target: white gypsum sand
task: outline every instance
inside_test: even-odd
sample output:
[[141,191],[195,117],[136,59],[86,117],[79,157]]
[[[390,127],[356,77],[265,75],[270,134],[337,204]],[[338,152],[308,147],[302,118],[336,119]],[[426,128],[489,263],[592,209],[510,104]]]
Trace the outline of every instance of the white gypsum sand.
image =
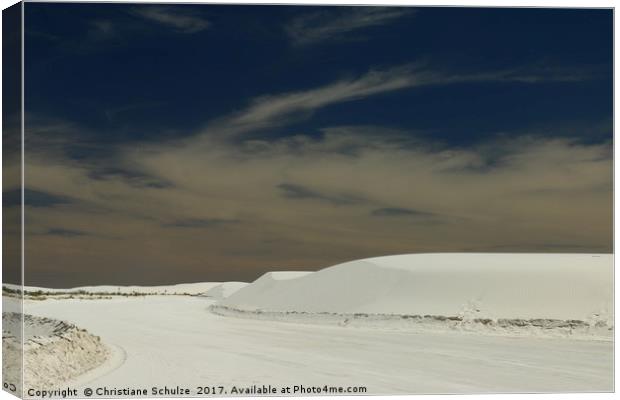
[[85,381],[76,380],[76,387],[121,387],[184,386],[192,389],[198,386],[245,386],[267,384],[283,386],[306,385],[366,386],[370,394],[519,392],[611,391],[613,387],[613,342],[609,340],[576,340],[569,338],[545,338],[534,335],[519,337],[474,334],[455,331],[431,332],[408,330],[288,323],[224,317],[207,312],[214,300],[204,297],[174,296],[148,296],[87,301],[83,300],[33,301],[26,305],[29,313],[66,319],[101,337],[106,344],[119,348],[125,355],[124,362],[112,370],[106,367],[92,372]]
[[[78,379],[71,380],[71,385],[94,387],[210,386],[293,385],[364,385],[371,394],[582,391],[609,391],[613,389],[613,337],[596,331],[575,335],[565,328],[516,326],[517,331],[463,330],[455,329],[453,320],[432,319],[433,330],[422,329],[421,324],[403,325],[390,323],[389,316],[417,315],[477,317],[563,321],[578,320],[612,333],[612,258],[608,255],[462,255],[452,254],[387,257],[343,264],[314,273],[274,272],[248,285],[229,284],[227,289],[213,284],[214,296],[167,296],[159,295],[90,300],[71,299],[25,300],[25,313],[68,321],[102,338],[103,342],[125,355],[115,366],[97,368]],[[374,316],[364,323],[324,324],[326,313],[337,318],[360,313]],[[233,318],[208,312],[224,307],[251,318]],[[262,320],[250,319],[260,314],[271,314]],[[553,338],[546,337],[547,331],[561,332]],[[230,295],[219,301],[219,293]]]

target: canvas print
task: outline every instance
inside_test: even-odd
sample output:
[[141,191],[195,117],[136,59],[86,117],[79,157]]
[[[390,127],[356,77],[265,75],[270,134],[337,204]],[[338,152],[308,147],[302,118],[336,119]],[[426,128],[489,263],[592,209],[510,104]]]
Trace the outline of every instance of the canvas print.
[[613,392],[613,13],[612,9],[169,4],[23,2],[3,10],[3,389],[22,398],[72,398],[346,395]]

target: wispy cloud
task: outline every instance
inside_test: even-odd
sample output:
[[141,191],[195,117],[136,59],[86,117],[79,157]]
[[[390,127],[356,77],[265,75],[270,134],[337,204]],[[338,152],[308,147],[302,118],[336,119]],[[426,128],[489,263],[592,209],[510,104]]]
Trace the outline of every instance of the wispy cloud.
[[291,199],[298,199],[302,200],[306,199],[324,201],[336,205],[342,205],[359,204],[365,202],[365,199],[354,195],[338,193],[334,193],[320,192],[301,185],[289,183],[282,183],[276,186],[282,191],[284,197]]
[[177,6],[173,7],[158,6],[144,5],[133,8],[132,13],[145,19],[171,28],[178,32],[189,34],[200,32],[210,27],[210,22],[202,16]]
[[91,28],[88,34],[91,36],[91,39],[102,39],[111,37],[117,35],[117,28],[112,21],[108,20],[95,20],[90,22]]
[[[57,205],[73,203],[71,199],[65,196],[57,195],[48,192],[29,189],[25,189],[23,194],[24,196],[24,205],[32,207],[53,207]],[[21,206],[22,202],[22,193],[21,189],[12,189],[14,190],[7,191],[3,193],[3,203],[5,207]]]
[[248,108],[234,117],[233,121],[239,125],[258,124],[296,113],[309,112],[329,105],[363,98],[412,86],[418,83],[422,83],[425,77],[422,73],[415,75],[415,68],[409,65],[382,70],[372,70],[357,78],[341,80],[318,88],[302,91],[262,96],[254,99]]
[[281,126],[299,118],[307,117],[315,111],[330,105],[362,99],[372,96],[439,81],[440,77],[435,73],[418,65],[408,64],[385,69],[372,69],[361,76],[343,79],[312,89],[274,94],[264,95],[252,99],[247,107],[237,112],[210,122],[205,129],[204,134],[232,137],[250,132],[275,126]]
[[163,224],[164,227],[191,228],[199,228],[218,227],[222,225],[229,224],[236,224],[240,222],[238,219],[218,218],[192,218],[190,219],[184,219],[178,220],[168,223]]
[[381,217],[431,217],[436,215],[434,213],[426,212],[418,210],[406,208],[388,207],[373,210],[371,213],[372,216]]
[[151,188],[162,189],[171,186],[171,183],[160,180],[155,177],[149,176],[139,172],[124,168],[113,167],[93,166],[89,173],[89,177],[95,180],[122,180],[134,187]]
[[311,89],[258,96],[251,100],[248,106],[241,110],[210,122],[203,131],[204,134],[231,137],[276,126],[283,126],[294,120],[310,116],[313,112],[331,105],[365,99],[369,97],[417,87],[436,85],[446,85],[482,82],[516,82],[524,84],[535,84],[541,82],[572,82],[594,78],[590,73],[582,71],[572,71],[523,67],[507,70],[488,71],[475,73],[454,73],[430,67],[421,63],[412,63],[383,69],[372,69],[360,76],[343,79]]
[[319,12],[315,12],[295,18],[285,28],[286,31],[292,43],[296,45],[307,45],[325,41],[344,38],[347,34],[370,27],[378,26],[387,24],[401,17],[413,14],[413,10],[405,8],[387,7],[346,7],[341,9]]
[[46,234],[56,236],[73,237],[84,236],[88,235],[88,233],[81,231],[69,229],[59,228],[50,228],[46,233]]

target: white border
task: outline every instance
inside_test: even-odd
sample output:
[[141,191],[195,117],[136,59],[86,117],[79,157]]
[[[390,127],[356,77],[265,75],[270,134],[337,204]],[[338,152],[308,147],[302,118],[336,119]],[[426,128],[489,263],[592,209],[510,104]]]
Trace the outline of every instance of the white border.
[[[194,3],[205,4],[286,4],[309,5],[391,5],[414,6],[458,6],[481,7],[550,7],[573,8],[615,8],[615,2],[607,0],[563,0],[513,1],[503,2],[488,0],[469,1],[465,0],[428,0],[424,1],[410,0],[299,0],[295,1],[277,0],[245,0],[241,1],[227,0],[212,0],[208,1],[188,1]],[[615,394],[600,393],[596,394],[588,393],[576,393],[572,394],[517,394],[485,395],[460,395],[456,398],[479,400],[477,399],[515,400],[539,398],[550,400],[602,399],[615,398]],[[399,396],[375,396],[362,398],[382,400],[421,399],[452,400],[458,395],[429,395]],[[324,399],[328,400],[343,399],[361,399],[355,396],[316,396],[312,397],[297,397],[301,399]],[[614,29],[614,77],[618,74],[618,65],[616,58],[615,45],[618,41],[618,31]],[[24,187],[23,160],[24,154],[23,119],[22,121],[22,192]],[[614,117],[618,115],[618,104],[615,100],[615,96],[618,83],[614,78]],[[1,8],[4,9],[16,3],[14,0],[0,0]],[[0,390],[0,400],[16,399],[6,392]],[[238,399],[266,399],[281,400],[282,397],[244,397]],[[614,157],[614,189],[619,169]],[[618,358],[615,356],[615,381],[618,382]],[[133,1],[114,1],[120,3],[154,2],[146,0],[135,0]],[[154,1],[168,3],[189,3],[181,0]],[[619,241],[618,236],[614,235],[614,249],[618,248]],[[618,215],[614,212],[614,233],[618,222]],[[618,153],[618,142],[614,140],[614,155]],[[618,206],[619,200],[615,196],[614,190],[614,211]],[[615,288],[618,288],[618,278],[616,274],[614,280]],[[23,251],[24,239],[22,230],[22,261],[24,256]],[[618,298],[615,296],[615,310],[618,310]],[[24,99],[22,95],[22,114],[24,110]],[[616,131],[616,119],[614,118],[614,134]],[[614,10],[614,28],[617,19]],[[22,75],[22,94],[24,86],[23,75]],[[22,67],[24,55],[22,46]],[[3,157],[0,151],[0,164]],[[2,23],[0,18],[0,37]],[[22,21],[22,39],[24,26]],[[2,57],[0,52],[0,64],[2,63]],[[3,213],[0,207],[0,218]],[[22,228],[24,222],[22,212]],[[173,398],[160,398],[168,400]],[[0,65],[0,75],[2,70]],[[0,183],[2,178],[0,174]]]

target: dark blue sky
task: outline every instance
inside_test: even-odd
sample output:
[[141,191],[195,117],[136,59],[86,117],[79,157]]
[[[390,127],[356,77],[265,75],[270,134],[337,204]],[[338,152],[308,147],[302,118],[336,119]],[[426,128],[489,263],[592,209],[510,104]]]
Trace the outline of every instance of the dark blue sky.
[[93,284],[159,284],[198,281],[253,280],[264,272],[276,269],[318,269],[343,261],[381,255],[423,252],[610,252],[612,248],[612,38],[612,10],[361,7],[340,7],[25,3],[26,284],[57,287]]
[[499,133],[537,132],[550,135],[575,135],[587,140],[603,140],[611,138],[612,96],[612,10],[442,8],[399,8],[401,15],[376,24],[306,43],[297,44],[288,30],[294,21],[310,16],[336,19],[350,8],[258,6],[170,5],[164,10],[209,22],[204,28],[185,29],[147,17],[139,11],[161,6],[114,4],[26,4],[26,109],[33,114],[73,120],[108,140],[121,141],[152,138],[166,133],[189,134],[213,119],[246,106],[250,99],[266,94],[305,90],[368,71],[410,63],[422,63],[445,73],[479,73],[502,70],[545,71],[549,76],[571,74],[589,78],[531,84],[519,82],[470,82],[400,91],[325,107],[291,125],[282,134],[293,131],[316,132],[320,127],[337,124],[376,125],[420,131],[449,143],[469,144]]

